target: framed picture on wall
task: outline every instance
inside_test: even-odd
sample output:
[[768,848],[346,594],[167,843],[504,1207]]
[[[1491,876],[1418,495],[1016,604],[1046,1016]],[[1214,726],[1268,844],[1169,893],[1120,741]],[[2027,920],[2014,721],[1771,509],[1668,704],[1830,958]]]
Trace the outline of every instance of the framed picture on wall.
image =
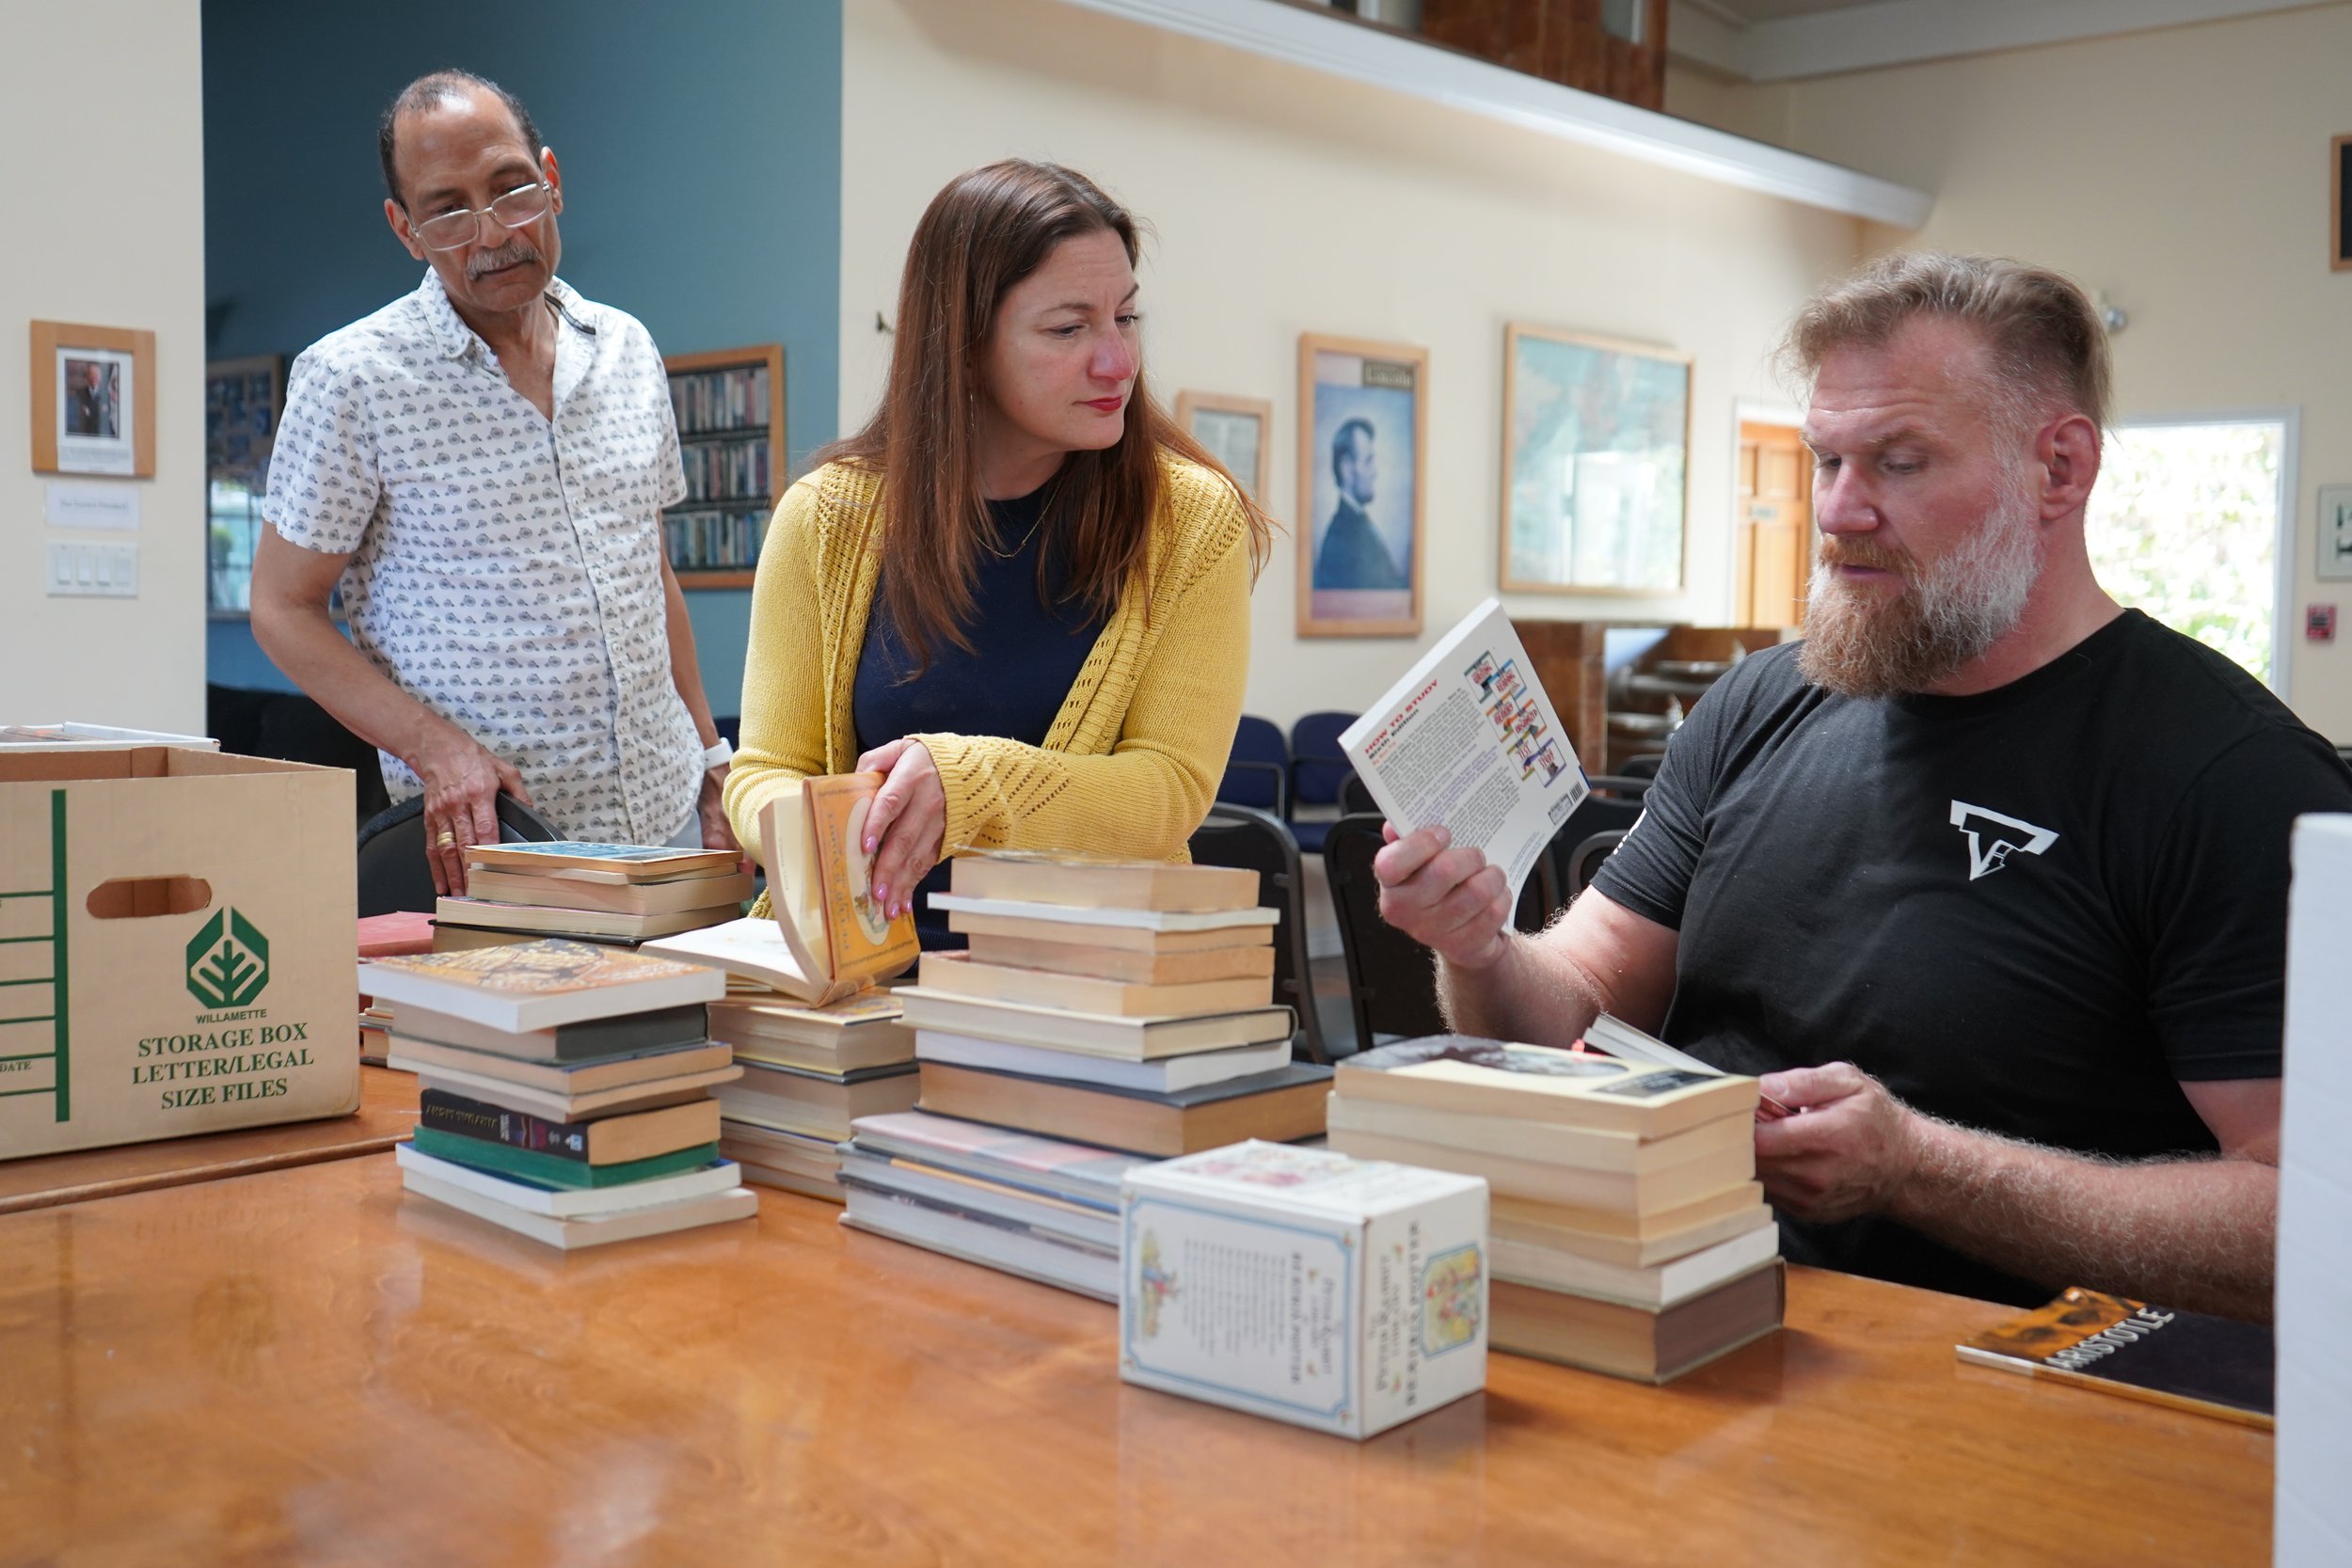
[[154,476],[154,332],[34,320],[31,325],[31,467],[38,472],[149,477]]
[[1692,362],[1689,356],[1658,347],[1513,324],[1506,328],[1500,581],[1505,592],[1551,592],[1650,596],[1678,592],[1683,582]]
[[1422,630],[1428,353],[1418,347],[1309,334],[1299,341],[1297,631],[1300,636],[1413,636]]
[[215,616],[239,616],[249,612],[251,572],[261,529],[270,455],[283,401],[283,360],[275,355],[210,362],[206,370],[206,433],[207,609]]
[[1272,405],[1269,400],[1184,390],[1177,395],[1176,413],[1177,423],[1232,472],[1253,499],[1263,504],[1266,455],[1271,432]]

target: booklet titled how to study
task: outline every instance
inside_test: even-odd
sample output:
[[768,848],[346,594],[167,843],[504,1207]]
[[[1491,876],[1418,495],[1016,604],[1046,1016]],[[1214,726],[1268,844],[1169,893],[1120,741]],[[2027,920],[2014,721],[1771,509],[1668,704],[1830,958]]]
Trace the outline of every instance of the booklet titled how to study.
[[1489,596],[1438,641],[1379,703],[1343,733],[1340,743],[1381,810],[1401,832],[1443,825],[1455,846],[1475,846],[1506,873],[1514,903],[1554,832],[1590,792],[1577,755],[1500,602]]

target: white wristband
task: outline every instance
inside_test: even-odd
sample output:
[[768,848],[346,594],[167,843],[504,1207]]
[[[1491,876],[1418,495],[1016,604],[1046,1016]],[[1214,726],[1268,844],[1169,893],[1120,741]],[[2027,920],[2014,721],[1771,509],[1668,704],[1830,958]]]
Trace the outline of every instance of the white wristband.
[[723,736],[702,752],[706,771],[715,770],[729,764],[734,753],[731,743]]

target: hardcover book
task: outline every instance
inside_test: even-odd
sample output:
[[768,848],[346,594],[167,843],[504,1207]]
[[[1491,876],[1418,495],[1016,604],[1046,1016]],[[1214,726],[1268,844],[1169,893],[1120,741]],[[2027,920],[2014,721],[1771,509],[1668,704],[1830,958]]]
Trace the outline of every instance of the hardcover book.
[[1230,1013],[1183,1017],[1139,1018],[1081,1012],[940,993],[924,988],[900,986],[897,990],[907,1023],[916,1027],[1135,1061],[1292,1038],[1295,1024],[1290,1008],[1280,1006]]
[[1083,1144],[1050,1139],[970,1121],[911,1111],[906,1113],[859,1117],[854,1124],[853,1148],[881,1156],[985,1178],[1107,1211],[1117,1208],[1121,1180],[1128,1171],[1146,1162],[1140,1157]]
[[1054,905],[1170,911],[1217,911],[1256,907],[1260,895],[1260,875],[1251,870],[1179,863],[1124,861],[1073,854],[994,850],[966,852],[952,861],[952,893],[968,897]]
[[569,1095],[694,1075],[728,1066],[732,1049],[723,1043],[704,1041],[628,1055],[578,1062],[536,1062],[405,1038],[396,1021],[390,1043],[391,1061],[410,1071],[453,1071],[549,1093]]
[[1149,985],[1163,985],[1272,977],[1275,953],[1270,943],[1182,951],[1132,950],[1086,942],[1042,941],[977,933],[967,939],[973,962]]
[[485,866],[469,870],[467,895],[472,899],[498,905],[543,907],[573,911],[600,911],[618,914],[655,915],[738,905],[752,896],[753,878],[747,873],[674,878],[666,881],[611,883],[589,881],[572,876],[542,875]]
[[420,1090],[437,1089],[559,1120],[572,1120],[625,1110],[651,1109],[704,1099],[709,1088],[738,1079],[744,1069],[732,1064],[682,1077],[670,1077],[598,1089],[569,1091],[542,1089],[457,1069],[423,1067],[393,1057],[389,1065],[417,1073]]
[[1049,905],[991,903],[991,910],[1019,911],[1009,913],[953,909],[933,900],[933,907],[948,911],[948,929],[973,940],[976,951],[982,939],[1125,953],[1150,957],[1253,949],[1264,951],[1270,974],[1272,927],[1279,920],[1261,919],[1226,927],[1181,930],[1107,924],[1098,920],[1059,919]]
[[1665,1383],[1778,1330],[1785,1305],[1785,1265],[1776,1259],[1667,1307],[1656,1309],[1496,1278],[1492,1291],[1494,1349],[1648,1383]]
[[705,1005],[693,1004],[521,1032],[511,1032],[485,1026],[469,1019],[413,1005],[400,1007],[390,1025],[405,1038],[541,1062],[576,1062],[700,1043],[708,1037]]
[[396,1163],[405,1171],[413,1171],[504,1206],[552,1218],[572,1218],[652,1207],[729,1192],[740,1184],[736,1165],[722,1160],[682,1173],[610,1188],[553,1187],[491,1173],[420,1152],[411,1142],[393,1147]]
[[664,936],[710,925],[736,916],[739,903],[652,913],[631,913],[596,910],[489,902],[473,896],[442,896],[437,900],[435,919],[438,927],[469,927],[500,931],[524,931],[559,935],[639,940]]
[[551,1187],[604,1189],[673,1175],[702,1167],[717,1158],[716,1140],[662,1154],[616,1164],[594,1165],[564,1157],[443,1132],[420,1125],[412,1136],[417,1149],[441,1160]]
[[1476,1179],[1350,1159],[1326,1150],[1251,1141],[1131,1171],[1125,1179],[1121,1208],[1120,1372],[1122,1380],[1349,1437],[1367,1437],[1485,1386],[1490,1277],[1486,1258],[1486,1190]]
[[777,926],[806,985],[788,992],[813,1002],[835,1001],[913,964],[919,951],[911,912],[891,920],[870,893],[871,856],[864,850],[865,819],[884,775],[871,772],[808,778],[778,794],[761,809],[760,818],[771,897]]
[[987,898],[946,892],[930,896],[930,909],[950,913],[1030,921],[1064,928],[1095,927],[1158,933],[1194,933],[1234,930],[1279,925],[1280,911],[1259,906],[1214,911],[1160,911],[1132,908],[1062,905],[1023,900]]
[[1287,1039],[1136,1062],[923,1029],[914,1034],[916,1059],[1160,1093],[1192,1088],[1281,1069],[1292,1060],[1292,1046]]
[[744,1187],[644,1207],[562,1217],[532,1212],[413,1166],[402,1170],[405,1190],[565,1252],[755,1216],[758,1207],[757,1196]]
[[724,994],[725,975],[716,970],[606,946],[558,940],[540,940],[460,952],[396,957],[371,960],[359,969],[358,990],[395,1006],[412,1004],[516,1034],[624,1014],[716,1000]]
[[1955,1348],[1962,1361],[2049,1379],[2266,1429],[2275,1428],[2275,1338],[2272,1327],[2147,1304],[2074,1287],[2045,1306],[1974,1337]]

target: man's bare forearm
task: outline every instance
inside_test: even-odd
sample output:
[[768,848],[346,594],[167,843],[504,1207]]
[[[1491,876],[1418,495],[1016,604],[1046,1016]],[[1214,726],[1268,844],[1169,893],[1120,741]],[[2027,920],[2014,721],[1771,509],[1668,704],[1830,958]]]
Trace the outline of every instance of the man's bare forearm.
[[1540,939],[1508,932],[1502,955],[1494,963],[1467,971],[1440,959],[1438,965],[1438,996],[1450,1027],[1457,1034],[1562,1047],[1574,1043],[1606,1006],[1602,990],[1567,956]]
[[412,763],[437,731],[451,726],[380,672],[337,630],[326,610],[308,606],[266,608],[257,603],[253,619],[257,642],[283,673],[345,727],[372,745]]
[[2272,1316],[2279,1173],[2258,1160],[2232,1156],[2125,1164],[2089,1160],[1920,1117],[1914,1172],[1899,1188],[1889,1210],[1891,1216],[2006,1272],[2058,1289],[2076,1285],[2184,1307],[2265,1321]]

